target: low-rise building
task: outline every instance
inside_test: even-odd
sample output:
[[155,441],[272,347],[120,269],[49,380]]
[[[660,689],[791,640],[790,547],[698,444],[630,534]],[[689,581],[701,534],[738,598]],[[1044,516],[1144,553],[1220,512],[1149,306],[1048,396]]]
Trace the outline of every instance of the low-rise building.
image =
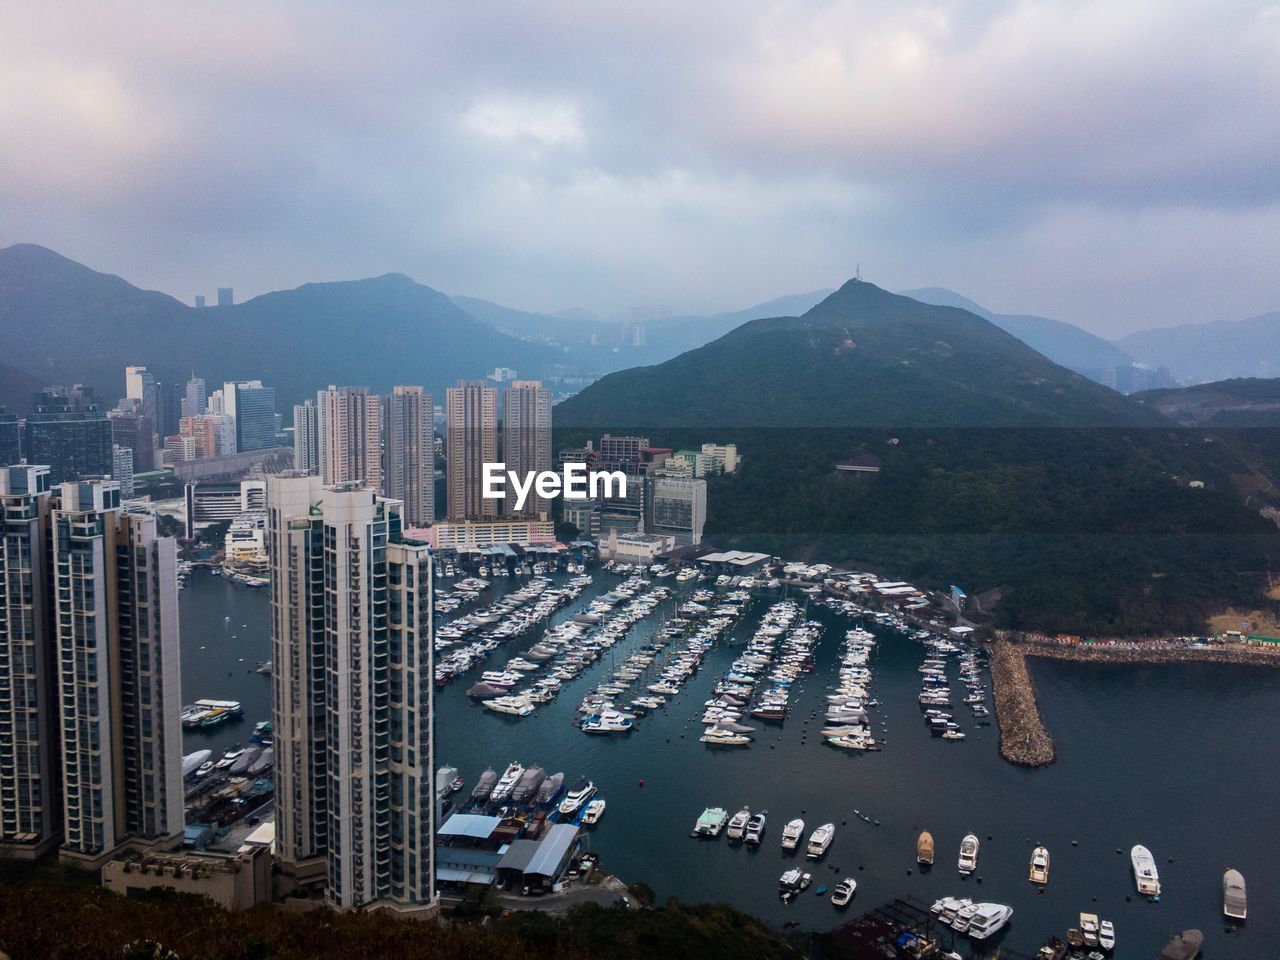
[[102,867],[102,887],[120,894],[134,896],[150,890],[165,889],[207,897],[227,910],[242,910],[269,903],[271,899],[272,867],[270,847],[255,844],[243,846],[237,853],[222,853],[213,851],[149,852],[109,861]]
[[474,551],[504,544],[524,546],[536,544],[550,544],[555,542],[554,522],[548,520],[511,518],[494,520],[444,520],[424,528],[408,528],[404,537],[428,544],[438,550],[451,549],[460,552]]
[[650,563],[657,557],[675,548],[677,544],[675,537],[669,534],[629,533],[620,533],[615,529],[600,543],[600,558],[606,560],[615,560],[627,563]]

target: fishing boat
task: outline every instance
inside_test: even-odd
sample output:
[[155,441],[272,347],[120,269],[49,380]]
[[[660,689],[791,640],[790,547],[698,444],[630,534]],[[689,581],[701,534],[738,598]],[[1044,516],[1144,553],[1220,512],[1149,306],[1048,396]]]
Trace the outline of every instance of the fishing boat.
[[1131,862],[1137,888],[1139,893],[1145,896],[1158,897],[1161,891],[1160,883],[1154,859],[1151,853],[1145,846],[1135,845],[1131,850]]
[[744,838],[746,843],[750,845],[758,845],[761,843],[766,826],[767,820],[767,811],[762,811],[751,817],[747,824]]
[[832,904],[838,908],[842,908],[847,907],[856,891],[857,884],[855,879],[851,878],[845,878],[838,883],[835,887],[832,894],[831,899]]
[[1105,950],[1109,951],[1113,949],[1116,942],[1113,922],[1109,920],[1101,920],[1099,927],[1099,945]]
[[932,835],[928,831],[924,831],[919,836],[917,842],[917,863],[923,865],[932,865],[934,861],[934,841]]
[[745,807],[740,810],[729,820],[727,828],[727,835],[729,840],[736,840],[740,841],[744,839],[747,826],[751,816],[749,807]]
[[471,795],[474,800],[481,802],[488,800],[498,779],[498,775],[494,769],[490,767],[483,771]]
[[1037,846],[1033,852],[1031,860],[1029,878],[1031,883],[1043,885],[1049,881],[1050,857],[1048,850],[1043,846]]
[[979,842],[977,836],[971,833],[964,837],[961,844],[958,862],[959,873],[967,875],[975,872],[979,851]]
[[815,830],[810,837],[806,850],[806,856],[811,859],[818,859],[824,856],[832,843],[836,826],[832,823],[825,823]]
[[705,809],[696,822],[691,837],[718,837],[728,820],[727,810],[717,807],[710,807]]
[[793,850],[797,848],[804,833],[805,825],[803,819],[796,818],[786,824],[782,834],[781,845],[784,850]]
[[589,826],[597,824],[602,817],[606,809],[606,801],[600,797],[592,800],[587,804],[582,816],[582,823]]
[[581,779],[574,783],[557,809],[561,815],[567,817],[574,816],[591,798],[595,792],[595,787],[592,781],[585,779]]
[[1159,960],[1194,960],[1199,954],[1204,939],[1202,931],[1195,929],[1189,929],[1173,937],[1165,946],[1159,956]]
[[1244,921],[1247,916],[1247,902],[1245,882],[1242,874],[1234,868],[1229,868],[1224,872],[1223,881],[1223,913],[1227,918]]

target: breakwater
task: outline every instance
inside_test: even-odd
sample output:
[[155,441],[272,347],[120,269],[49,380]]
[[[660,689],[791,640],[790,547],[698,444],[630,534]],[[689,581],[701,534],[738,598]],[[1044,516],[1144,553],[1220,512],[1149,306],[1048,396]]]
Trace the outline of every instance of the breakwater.
[[1056,755],[1054,743],[1040,715],[1035,689],[1028,670],[1024,650],[1006,640],[999,640],[991,645],[990,666],[996,715],[1000,733],[999,753],[1005,760],[1018,765],[1037,767],[1052,763]]
[[1238,644],[1205,647],[1155,642],[1122,644],[1066,644],[1024,641],[1016,645],[1023,655],[1052,659],[1096,663],[1115,663],[1126,664],[1200,662],[1257,666],[1280,668],[1280,653]]

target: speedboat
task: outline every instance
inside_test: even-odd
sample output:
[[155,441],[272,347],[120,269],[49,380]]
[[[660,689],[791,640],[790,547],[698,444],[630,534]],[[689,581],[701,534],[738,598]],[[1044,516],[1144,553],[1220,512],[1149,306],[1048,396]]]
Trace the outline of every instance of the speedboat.
[[917,843],[917,860],[918,864],[927,865],[932,865],[934,861],[934,841],[932,836],[928,831],[924,831],[919,835]]
[[718,807],[710,807],[705,809],[698,819],[690,836],[699,837],[717,837],[723,829],[728,819],[727,811]]
[[1010,906],[990,902],[977,904],[967,930],[968,935],[973,939],[982,940],[989,938],[1005,926],[1011,917],[1013,911]]
[[559,813],[563,816],[573,816],[588,802],[595,792],[595,788],[592,781],[580,778],[570,789],[558,807]]
[[745,835],[745,843],[752,845],[760,845],[765,830],[767,819],[767,811],[762,811],[751,817],[747,824]]
[[192,774],[199,770],[205,763],[209,761],[212,755],[212,750],[204,749],[182,757],[182,772],[184,777]]
[[599,822],[605,811],[606,807],[606,800],[599,798],[590,801],[587,805],[582,817],[582,823],[586,825],[594,825]]
[[1033,852],[1031,860],[1029,878],[1032,883],[1046,885],[1049,879],[1050,856],[1046,848],[1038,845]]
[[806,850],[806,857],[813,859],[818,859],[825,855],[834,838],[835,827],[834,823],[825,823],[815,830],[810,837]]
[[1247,916],[1247,902],[1245,882],[1242,874],[1237,869],[1229,868],[1224,873],[1223,882],[1224,898],[1223,913],[1228,918],[1238,920],[1245,920]]
[[1145,846],[1135,845],[1131,850],[1131,857],[1132,867],[1138,892],[1144,896],[1159,897],[1161,890],[1159,879],[1154,859],[1151,853]]
[[751,816],[749,807],[744,807],[732,816],[728,823],[727,832],[728,839],[741,841],[745,836],[746,829]]
[[856,890],[857,884],[855,879],[851,878],[846,878],[839,882],[834,889],[831,897],[831,901],[834,906],[841,908],[848,906]]
[[490,799],[496,802],[506,801],[511,795],[524,771],[523,766],[517,762],[512,762],[493,788]]
[[1109,951],[1113,949],[1116,941],[1113,922],[1109,920],[1101,920],[1099,927],[1099,945],[1105,950]]
[[787,823],[784,828],[782,835],[781,845],[784,850],[793,850],[797,848],[804,832],[805,824],[802,819],[797,818]]
[[958,865],[959,872],[966,875],[971,874],[975,871],[979,852],[979,840],[972,832],[964,837],[961,844]]
[[228,769],[245,753],[244,749],[237,744],[225,752],[220,759],[216,761],[215,768],[220,769]]
[[198,779],[210,775],[215,769],[215,761],[210,759],[203,762],[196,770],[195,775]]

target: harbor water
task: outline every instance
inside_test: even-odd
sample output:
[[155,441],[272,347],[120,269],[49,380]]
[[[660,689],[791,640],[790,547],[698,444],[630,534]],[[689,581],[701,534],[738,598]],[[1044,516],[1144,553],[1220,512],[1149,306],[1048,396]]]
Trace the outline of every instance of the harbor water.
[[[1155,957],[1171,934],[1192,926],[1205,931],[1205,959],[1272,957],[1280,940],[1280,832],[1274,827],[1275,799],[1280,793],[1280,672],[1218,665],[1098,665],[1032,660],[1042,711],[1059,750],[1056,764],[1036,770],[1013,767],[998,757],[996,726],[978,727],[958,703],[955,711],[968,739],[954,743],[930,736],[917,705],[921,644],[883,630],[872,661],[873,731],[886,741],[880,753],[836,751],[819,736],[825,695],[848,620],[814,604],[808,615],[828,625],[784,725],[762,724],[749,748],[717,750],[699,742],[701,706],[769,604],[762,596],[665,710],[643,717],[629,735],[587,736],[572,725],[581,696],[612,671],[608,654],[528,719],[507,718],[485,710],[464,695],[483,669],[494,669],[531,644],[532,637],[514,640],[436,695],[438,763],[459,767],[469,789],[486,765],[501,771],[510,760],[593,779],[608,809],[587,840],[609,872],[685,901],[724,901],[775,924],[820,931],[901,895],[930,902],[945,895],[1008,903],[1014,918],[989,944],[1031,953],[1051,935],[1062,937],[1084,911],[1115,922],[1118,957]],[[186,732],[186,749],[221,749],[247,739],[254,722],[270,717],[270,681],[255,666],[269,656],[269,594],[196,570],[181,597],[184,698],[239,699],[245,719],[207,732]],[[768,810],[768,830],[759,849],[688,837],[696,818],[708,805],[736,809]],[[837,824],[835,839],[825,859],[817,862],[780,850],[782,826],[796,816],[806,820],[806,833],[825,821]],[[1248,883],[1250,920],[1229,933],[1221,917],[1221,876],[1227,866],[1241,870]],[[1130,871],[1129,848],[1139,842],[1153,851],[1165,893],[1158,904],[1137,897]],[[794,864],[814,874],[813,885],[788,905],[778,898],[778,876]],[[675,611],[672,599],[613,649],[618,662]],[[977,872],[963,880],[955,869],[959,842],[971,830],[982,842]],[[1051,879],[1043,893],[1027,881],[1031,850],[1039,843],[1052,852]],[[923,874],[915,863],[915,838],[924,829],[936,838],[936,864]],[[829,902],[830,887],[847,875],[858,882],[849,910],[838,913]],[[596,570],[594,586],[552,621],[560,620],[621,579]],[[526,581],[497,579],[481,603]]]

